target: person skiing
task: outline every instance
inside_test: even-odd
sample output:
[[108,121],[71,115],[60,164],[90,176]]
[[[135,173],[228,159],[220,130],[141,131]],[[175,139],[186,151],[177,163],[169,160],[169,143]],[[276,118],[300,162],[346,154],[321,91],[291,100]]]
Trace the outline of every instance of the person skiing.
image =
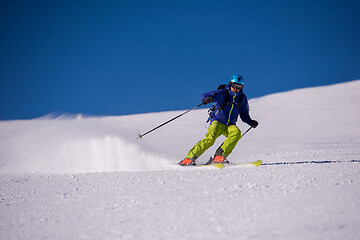
[[242,121],[254,128],[258,127],[258,122],[250,118],[248,101],[246,96],[243,92],[244,80],[241,75],[233,75],[230,80],[229,84],[225,88],[205,93],[201,97],[201,101],[206,104],[214,102],[215,109],[210,116],[211,120],[209,128],[205,138],[201,140],[191,149],[183,160],[178,163],[184,166],[195,165],[196,159],[202,155],[208,148],[212,146],[220,135],[224,135],[226,138],[224,141],[216,151],[212,160],[212,163],[229,163],[226,158],[229,156],[237,144],[241,137],[241,132],[236,125],[239,114]]

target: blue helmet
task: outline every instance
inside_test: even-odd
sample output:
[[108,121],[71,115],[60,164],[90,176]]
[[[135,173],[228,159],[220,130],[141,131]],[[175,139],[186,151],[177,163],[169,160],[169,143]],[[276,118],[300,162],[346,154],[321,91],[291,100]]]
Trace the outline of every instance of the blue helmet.
[[233,75],[230,80],[231,83],[234,83],[244,85],[244,80],[242,76],[240,75]]

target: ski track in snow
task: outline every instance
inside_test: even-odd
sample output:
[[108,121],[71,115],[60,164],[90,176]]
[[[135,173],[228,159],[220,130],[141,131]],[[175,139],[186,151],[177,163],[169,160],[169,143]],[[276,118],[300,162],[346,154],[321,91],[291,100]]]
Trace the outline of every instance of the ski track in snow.
[[[79,119],[67,117],[0,122],[0,239],[201,239],[360,239],[360,180],[360,80],[336,85],[291,91],[267,96],[250,101],[251,115],[260,122],[259,127],[250,131],[239,143],[229,160],[238,163],[262,159],[264,164],[257,168],[226,168],[222,169],[182,167],[175,165],[186,153],[207,132],[203,125],[206,118],[206,108],[194,111],[139,140],[135,137],[182,112],[165,112],[116,117],[94,117]],[[221,142],[222,138],[198,161],[205,162]],[[240,123],[239,127],[244,131],[248,127]]]

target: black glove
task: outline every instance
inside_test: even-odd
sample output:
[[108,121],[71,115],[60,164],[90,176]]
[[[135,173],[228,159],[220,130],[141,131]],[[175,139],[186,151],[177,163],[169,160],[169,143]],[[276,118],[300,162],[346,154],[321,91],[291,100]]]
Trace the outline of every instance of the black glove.
[[208,96],[209,97],[206,97],[202,99],[202,103],[206,105],[207,104],[211,102],[212,102],[212,97]]
[[252,128],[256,128],[258,126],[258,122],[255,120],[251,120],[250,124],[249,124]]

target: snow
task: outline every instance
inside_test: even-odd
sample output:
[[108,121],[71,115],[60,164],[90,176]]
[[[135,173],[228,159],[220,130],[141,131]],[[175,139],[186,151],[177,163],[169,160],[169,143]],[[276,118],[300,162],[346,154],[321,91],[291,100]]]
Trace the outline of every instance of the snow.
[[[0,239],[201,239],[360,239],[360,125],[360,80],[327,86],[295,90],[250,100],[251,116],[260,123],[258,128],[250,130],[239,142],[229,160],[238,164],[261,159],[264,164],[256,168],[187,168],[176,165],[192,146],[206,134],[204,123],[207,117],[207,109],[195,110],[153,132],[141,139],[137,139],[138,134],[143,133],[185,111],[175,111],[124,116],[91,117],[77,116],[46,116],[36,120],[0,121]],[[198,159],[199,163],[207,161],[224,138],[220,137],[214,146]],[[249,127],[244,123],[237,124],[243,132]]]

